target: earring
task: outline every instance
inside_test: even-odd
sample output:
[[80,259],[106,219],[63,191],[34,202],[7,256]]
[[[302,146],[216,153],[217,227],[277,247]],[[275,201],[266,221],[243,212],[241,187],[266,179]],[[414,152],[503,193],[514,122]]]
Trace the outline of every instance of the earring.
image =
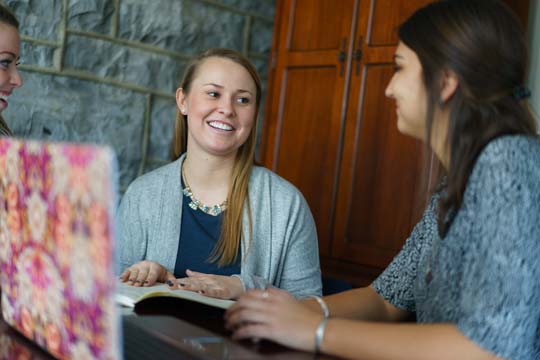
[[185,108],[181,108],[180,110],[181,114],[186,115],[186,113]]

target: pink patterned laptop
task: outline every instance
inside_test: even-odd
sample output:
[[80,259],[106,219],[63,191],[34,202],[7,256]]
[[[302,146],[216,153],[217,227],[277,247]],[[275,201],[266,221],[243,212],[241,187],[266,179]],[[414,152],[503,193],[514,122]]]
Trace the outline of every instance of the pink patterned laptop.
[[4,320],[28,338],[56,357],[63,359],[116,359],[120,357],[118,329],[120,323],[115,311],[114,294],[115,281],[113,251],[114,247],[113,218],[116,194],[116,163],[114,153],[110,148],[89,145],[16,140],[12,138],[0,138],[0,269],[1,307]]

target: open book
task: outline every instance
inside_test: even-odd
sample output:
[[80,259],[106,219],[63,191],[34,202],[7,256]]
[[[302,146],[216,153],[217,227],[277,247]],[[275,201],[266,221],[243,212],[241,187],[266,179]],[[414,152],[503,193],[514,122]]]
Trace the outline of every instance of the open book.
[[117,282],[116,297],[116,302],[122,306],[133,307],[139,302],[145,299],[155,297],[174,297],[192,301],[212,306],[223,309],[226,309],[232,305],[235,301],[212,298],[202,295],[198,293],[185,290],[171,290],[167,285],[159,283],[150,287],[136,287],[128,285],[120,281]]

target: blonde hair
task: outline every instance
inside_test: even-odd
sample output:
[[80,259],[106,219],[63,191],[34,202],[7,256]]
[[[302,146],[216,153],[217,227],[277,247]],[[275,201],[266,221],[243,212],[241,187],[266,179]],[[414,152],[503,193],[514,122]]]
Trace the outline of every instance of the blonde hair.
[[[239,248],[242,241],[246,242],[242,235],[244,206],[247,207],[249,233],[246,245],[250,242],[252,234],[252,220],[248,189],[249,181],[254,162],[256,139],[256,120],[245,143],[240,146],[237,152],[227,197],[227,210],[223,213],[221,233],[218,241],[209,258],[210,262],[218,262],[219,266],[231,264],[236,261]],[[189,93],[192,82],[200,65],[208,58],[215,57],[228,59],[244,67],[251,76],[256,86],[255,121],[259,110],[261,95],[261,83],[260,78],[256,70],[249,60],[241,54],[233,50],[220,48],[214,48],[206,51],[194,58],[186,69],[181,86],[185,94]],[[173,159],[176,159],[187,150],[187,117],[177,110],[175,128],[171,150]]]

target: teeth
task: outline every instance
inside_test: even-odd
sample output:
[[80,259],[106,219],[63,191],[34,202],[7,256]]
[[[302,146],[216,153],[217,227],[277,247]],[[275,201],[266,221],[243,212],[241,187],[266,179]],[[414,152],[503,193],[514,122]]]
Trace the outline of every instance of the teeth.
[[227,124],[220,122],[216,121],[212,121],[208,123],[211,127],[227,131],[229,131],[233,130],[233,127]]

